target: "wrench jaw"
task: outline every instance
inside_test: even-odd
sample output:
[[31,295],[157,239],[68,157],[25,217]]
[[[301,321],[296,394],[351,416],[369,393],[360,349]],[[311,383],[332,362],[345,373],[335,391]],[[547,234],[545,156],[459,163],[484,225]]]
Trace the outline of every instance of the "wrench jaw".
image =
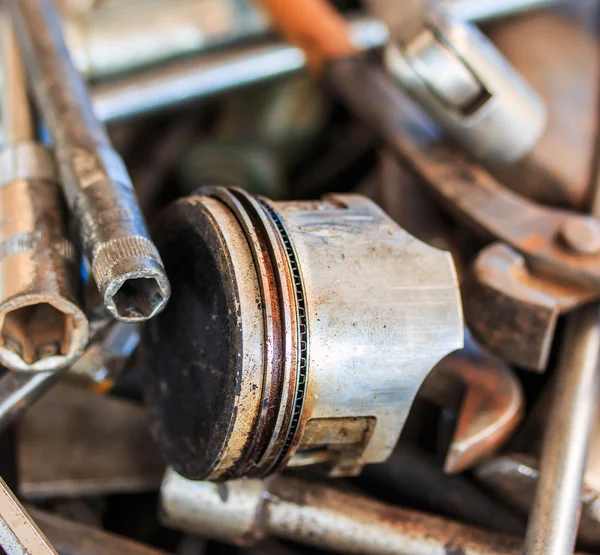
[[594,298],[596,294],[593,289],[579,287],[540,277],[530,271],[523,256],[505,244],[495,243],[483,249],[478,255],[466,275],[462,285],[464,313],[466,321],[478,342],[493,354],[512,364],[537,372],[545,372],[559,316]]
[[472,468],[498,451],[508,440],[521,422],[524,414],[525,399],[520,382],[510,367],[481,350],[467,334],[466,346],[463,350],[450,354],[434,367],[420,392],[421,396],[458,414],[455,429],[444,460],[444,473],[449,474],[456,474]]

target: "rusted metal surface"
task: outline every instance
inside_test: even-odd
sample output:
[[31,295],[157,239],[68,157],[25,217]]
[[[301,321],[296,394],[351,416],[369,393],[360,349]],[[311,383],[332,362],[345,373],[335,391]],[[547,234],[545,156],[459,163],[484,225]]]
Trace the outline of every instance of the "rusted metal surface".
[[532,554],[556,552],[566,552],[574,548],[581,508],[580,495],[583,487],[584,473],[596,411],[599,389],[598,371],[600,352],[600,305],[593,304],[569,315],[556,370],[556,384],[553,402],[548,417],[541,454],[540,474],[532,511],[529,519],[524,553]]
[[[476,470],[477,477],[483,485],[525,517],[529,513],[533,504],[539,476],[539,460],[531,455],[521,454],[509,454],[497,457],[483,463]],[[600,489],[597,482],[591,485],[593,481],[592,474],[588,475],[593,460],[588,458],[588,467],[581,496],[581,517],[578,536],[579,541],[590,548],[600,548],[600,513],[599,509]]]
[[0,477],[0,548],[8,555],[58,555],[48,540],[2,479]]
[[591,289],[537,276],[529,269],[523,256],[505,244],[493,243],[479,252],[462,282],[463,304],[466,319],[473,334],[489,351],[518,366],[538,371],[546,370],[559,316],[595,298],[597,294]]
[[29,507],[28,511],[35,520],[38,526],[52,543],[52,544],[61,555],[167,555],[165,552],[107,532],[91,526],[71,521],[64,518],[37,508]]
[[170,296],[170,287],[159,254],[151,240],[135,196],[131,182],[123,162],[111,145],[105,130],[95,117],[84,83],[72,63],[61,32],[60,24],[51,0],[11,1],[9,5],[26,62],[28,74],[42,115],[53,140],[63,192],[70,210],[77,223],[82,244],[104,304],[113,316],[126,322],[143,321],[161,311]]
[[100,396],[78,387],[60,383],[22,417],[18,429],[18,459],[20,478],[20,493],[26,500],[62,497],[78,497],[116,493],[152,491],[158,487],[163,470],[163,463],[149,433],[147,419],[142,407],[127,401]]
[[411,555],[418,553],[425,555],[445,555],[452,553],[499,555],[517,554],[521,552],[521,539],[487,531],[399,507],[387,505],[369,498],[321,484],[277,476],[267,481],[249,480],[228,482],[219,485],[207,482],[191,482],[169,470],[161,488],[161,508],[164,522],[168,525],[184,531],[218,539],[235,544],[254,542],[263,537],[271,535],[342,553],[357,553]]
[[444,471],[451,474],[461,472],[470,468],[497,452],[511,436],[521,421],[524,413],[524,395],[519,381],[511,369],[502,362],[483,352],[474,342],[467,340],[465,349],[451,354],[438,363],[427,378],[424,387],[431,382],[441,382],[445,391],[449,381],[458,381],[464,388],[463,400],[458,412],[456,428],[444,464]]
[[[146,367],[155,431],[168,461],[186,476],[224,480],[229,477],[262,476],[290,464],[327,463],[331,475],[357,474],[365,463],[385,461],[397,440],[417,390],[436,361],[462,344],[462,323],[454,270],[449,255],[414,240],[369,200],[356,195],[332,195],[320,201],[270,203],[236,189],[214,188],[183,200],[165,212],[159,223],[166,232],[162,251],[176,283],[202,283],[210,293],[181,286],[170,308],[145,335],[140,363]],[[221,305],[234,307],[239,321],[224,337],[237,346],[240,334],[248,334],[241,344],[242,356],[226,345],[214,350],[210,330],[227,326],[218,315],[212,317],[210,328],[202,322],[205,299],[215,299],[207,313],[211,314]],[[195,247],[197,260],[202,260],[219,244],[219,250],[203,263],[203,280],[190,277],[197,269],[185,267],[180,259]],[[204,366],[207,351],[215,353],[211,365],[228,371],[188,377],[188,367]],[[189,390],[211,396],[226,388],[233,396],[200,404]],[[195,340],[187,345],[178,334],[184,320]],[[392,290],[387,276],[395,275]]]
[[2,222],[0,236],[0,363],[14,370],[43,372],[63,368],[72,363],[83,352],[88,340],[88,323],[81,307],[81,289],[76,248],[68,238],[66,217],[51,153],[37,142],[31,110],[28,101],[26,79],[22,62],[8,14],[4,11],[0,14],[2,26],[1,58],[4,80],[2,100],[4,143],[0,156],[0,218]]
[[[481,167],[471,161],[459,149],[440,139],[432,126],[424,124],[427,120],[381,70],[368,64],[361,58],[331,63],[328,73],[329,82],[352,110],[376,131],[391,149],[421,177],[445,208],[470,228],[484,237],[498,239],[513,247],[523,255],[529,265],[537,271],[564,281],[593,288],[597,291],[600,284],[600,255],[578,255],[562,243],[559,232],[568,222],[589,218],[575,213],[541,206],[506,189]],[[507,216],[514,225],[506,225]]]

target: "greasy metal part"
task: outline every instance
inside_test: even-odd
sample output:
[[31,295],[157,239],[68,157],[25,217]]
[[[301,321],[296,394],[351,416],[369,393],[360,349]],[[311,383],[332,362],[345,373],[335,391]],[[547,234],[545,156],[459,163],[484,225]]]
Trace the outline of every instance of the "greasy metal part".
[[483,352],[473,341],[467,338],[465,348],[449,355],[439,362],[426,379],[423,385],[425,389],[435,388],[442,391],[449,391],[448,384],[453,381],[457,381],[464,387],[464,395],[459,409],[456,427],[444,465],[445,472],[452,474],[461,472],[470,468],[497,452],[511,436],[521,421],[524,413],[525,398],[519,380],[510,368],[500,361]]
[[[499,239],[519,251],[533,270],[569,283],[592,288],[598,293],[600,284],[600,256],[575,253],[563,243],[559,233],[568,221],[585,220],[588,216],[538,205],[504,188],[488,173],[472,161],[458,148],[440,139],[436,129],[405,95],[391,81],[390,77],[378,68],[368,64],[363,58],[357,58],[334,62],[329,65],[326,78],[328,82],[355,113],[385,140],[386,144],[416,173],[443,204],[446,209],[483,237]],[[507,214],[515,225],[506,226]]]
[[385,463],[367,466],[356,480],[361,487],[384,500],[397,502],[399,499],[426,512],[440,515],[486,529],[516,535],[523,535],[525,528],[525,520],[515,516],[511,510],[505,508],[469,478],[464,476],[445,474],[437,458],[401,439],[390,457]]
[[167,3],[162,0],[128,1],[96,10],[85,17],[65,19],[65,36],[76,67],[86,78],[97,80],[142,69],[149,66],[164,63],[175,58],[199,53],[259,37],[263,39],[269,31],[269,25],[265,16],[250,3],[243,0],[171,0]]
[[556,372],[556,390],[547,423],[542,450],[540,472],[533,508],[529,519],[524,554],[563,554],[573,550],[579,522],[584,470],[598,397],[598,367],[600,363],[600,306],[594,304],[568,316],[566,334],[564,339]]
[[60,383],[23,415],[18,424],[18,459],[20,479],[19,492],[24,499],[35,500],[64,497],[78,497],[119,493],[152,491],[158,488],[164,468],[162,461],[149,433],[146,414],[142,407],[131,402],[112,397],[100,396],[79,387]]
[[416,392],[434,364],[444,355],[462,345],[462,322],[455,271],[449,254],[424,245],[402,230],[372,202],[357,195],[331,195],[320,201],[274,202],[251,196],[239,189],[213,188],[172,204],[156,222],[163,231],[159,244],[175,287],[173,299],[163,315],[144,330],[138,364],[144,372],[154,430],[167,461],[188,477],[219,480],[243,476],[264,476],[287,465],[325,463],[331,475],[357,474],[364,464],[386,460],[396,443]]
[[166,552],[144,545],[127,538],[121,537],[86,524],[71,521],[62,517],[34,507],[28,507],[28,511],[59,553],[65,555],[166,555]]
[[[94,112],[101,121],[108,122],[127,119],[182,105],[248,86],[295,74],[305,69],[306,61],[300,49],[284,43],[269,42],[256,45],[231,48],[225,51],[207,54],[182,61],[177,61],[137,74],[94,86],[91,90]],[[354,44],[362,51],[384,46],[388,37],[387,27],[381,22],[373,18],[360,17],[349,20],[348,27]]]
[[[490,459],[479,466],[476,471],[476,476],[482,484],[523,516],[527,516],[532,506],[539,477],[539,461],[533,456],[522,454],[509,454]],[[581,516],[578,536],[578,540],[588,547],[598,548],[600,544],[600,509],[597,504],[600,497],[600,489],[597,484],[591,485],[588,481],[588,469],[584,479],[584,486],[581,493]],[[590,464],[590,459],[588,459],[588,468]]]
[[384,50],[384,63],[387,70],[447,131],[471,153],[481,159],[504,163],[512,163],[522,158],[532,149],[542,136],[547,118],[544,103],[534,90],[516,73],[492,44],[476,27],[453,17],[443,11],[432,8],[427,15],[423,30],[410,42],[399,45],[390,42]]
[[454,16],[465,21],[478,22],[487,21],[531,10],[548,7],[557,4],[560,0],[442,0],[442,6]]
[[168,469],[161,487],[161,516],[164,524],[180,530],[235,544],[249,544],[269,535],[343,553],[446,555],[450,553],[504,555],[520,553],[521,542],[520,538],[487,532],[483,530],[403,508],[387,505],[369,498],[319,484],[277,476],[264,482],[259,480],[240,480],[219,484],[189,481]]
[[0,432],[17,419],[23,411],[27,409],[44,393],[56,383],[62,373],[53,371],[31,373],[6,371],[2,374],[0,369]]
[[[597,34],[588,27],[595,20],[597,13],[597,2],[579,0],[575,2],[562,2],[560,10],[547,10],[496,23],[486,29],[486,33],[518,72],[536,89],[548,107],[548,123],[543,138],[520,164],[493,168],[494,174],[507,186],[532,199],[557,206],[586,210],[589,202],[590,170],[594,153],[594,138],[598,122],[596,107],[600,83],[600,47]],[[486,4],[477,0],[476,4]],[[586,8],[579,12],[577,8]]]
[[523,256],[505,244],[493,243],[479,252],[462,282],[461,287],[465,317],[473,334],[489,351],[518,366],[537,371],[544,371],[547,366],[559,316],[568,312],[597,297],[596,290],[537,276],[530,271]]
[[2,29],[1,53],[4,82],[2,89],[2,123],[4,142],[0,155],[0,218],[3,223],[0,230],[0,363],[13,370],[43,372],[66,367],[79,357],[86,346],[89,332],[87,319],[81,308],[80,281],[76,249],[68,237],[65,213],[51,153],[36,141],[22,61],[7,12],[0,13]]
[[119,322],[111,322],[104,330],[94,336],[85,352],[68,370],[68,376],[79,380],[99,393],[105,393],[112,389],[124,370],[126,364],[139,342],[139,333],[136,325]]
[[158,252],[150,239],[128,175],[121,158],[112,148],[105,131],[95,117],[82,80],[70,60],[51,0],[10,0],[9,4],[26,61],[31,83],[43,117],[53,138],[62,185],[69,207],[78,224],[83,246],[105,306],[117,319],[127,322],[141,321],[152,317],[163,309],[170,295],[170,287]]
[[50,543],[2,479],[0,477],[0,546],[7,555],[58,555]]

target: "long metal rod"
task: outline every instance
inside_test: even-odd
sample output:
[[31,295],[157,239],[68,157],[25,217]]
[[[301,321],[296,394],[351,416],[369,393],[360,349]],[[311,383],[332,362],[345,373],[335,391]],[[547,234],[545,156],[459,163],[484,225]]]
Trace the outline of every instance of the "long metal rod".
[[546,7],[556,4],[559,0],[445,0],[443,4],[445,8],[454,16],[465,21],[478,22],[483,22],[530,10]]
[[233,544],[271,537],[277,537],[335,552],[380,555],[445,555],[459,553],[465,555],[519,555],[522,541],[517,537],[496,533],[402,507],[385,504],[372,498],[322,484],[277,475],[268,480],[235,480],[220,484],[187,480],[168,468],[161,487],[160,498],[160,513],[163,524],[174,529]]
[[581,508],[581,493],[585,468],[598,397],[598,366],[600,362],[600,306],[594,304],[568,316],[567,325],[562,350],[556,372],[556,387],[554,399],[548,419],[541,456],[540,474],[532,512],[529,519],[524,553],[528,555],[562,555],[573,552],[576,539]]
[[56,12],[51,0],[8,0],[17,33],[24,54],[31,84],[43,117],[53,139],[63,190],[70,209],[77,222],[83,246],[105,306],[118,319],[128,322],[142,321],[151,317],[164,308],[170,294],[170,287],[158,252],[151,241],[128,174],[120,157],[112,147],[105,130],[95,116],[83,81],[72,62],[67,49]]
[[[306,69],[305,57],[300,49],[287,44],[270,42],[262,45],[239,47],[225,51],[199,56],[189,60],[171,63],[130,77],[94,86],[91,91],[95,113],[100,120],[107,122],[126,119],[189,103],[254,84],[292,75]],[[377,19],[364,17],[349,21],[349,28],[353,42],[362,51],[381,47],[387,42],[388,34],[386,26]]]

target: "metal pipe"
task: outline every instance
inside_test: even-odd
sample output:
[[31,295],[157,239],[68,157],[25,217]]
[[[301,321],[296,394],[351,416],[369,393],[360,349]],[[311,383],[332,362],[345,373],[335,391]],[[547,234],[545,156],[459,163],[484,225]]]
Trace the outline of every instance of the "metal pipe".
[[581,494],[590,435],[595,415],[595,408],[598,398],[598,366],[600,362],[600,306],[594,304],[568,316],[567,327],[556,372],[556,387],[554,401],[551,407],[542,449],[539,479],[532,511],[529,520],[524,553],[531,555],[552,554],[561,555],[572,552],[575,544],[581,509]]
[[[91,91],[95,113],[100,120],[106,122],[121,120],[196,101],[254,84],[292,75],[304,70],[306,66],[305,57],[300,49],[284,43],[268,43],[252,46],[246,46],[165,65],[133,76],[94,86]],[[387,42],[388,34],[386,26],[377,19],[364,17],[350,20],[349,28],[353,42],[361,50],[368,50],[382,46]]]
[[248,0],[135,0],[112,6],[101,6],[83,17],[66,17],[63,21],[66,39],[76,67],[83,75],[92,80],[99,80],[157,65],[185,56],[194,55],[258,38],[265,39],[271,31],[268,19]]
[[550,6],[557,3],[560,0],[443,0],[443,7],[457,18],[472,22],[483,22],[531,10]]
[[521,539],[510,536],[493,533],[441,518],[385,504],[370,498],[323,485],[277,475],[269,480],[240,480],[219,484],[186,480],[172,470],[168,470],[161,486],[161,516],[166,525],[187,532],[235,544],[252,543],[268,535],[343,553],[393,554],[400,555],[446,555],[451,552],[466,555],[518,555],[521,551]]
[[5,81],[2,91],[2,126],[5,143],[0,153],[0,218],[3,222],[0,231],[0,363],[13,370],[38,371],[58,370],[72,364],[82,353],[87,343],[89,332],[87,319],[81,308],[81,287],[76,249],[68,238],[63,202],[56,176],[54,162],[49,151],[35,140],[34,124],[28,99],[24,68],[8,14],[3,11],[0,15],[2,26],[2,64]]
[[2,479],[0,477],[0,547],[9,555],[33,554],[38,555],[58,555],[47,539]]
[[170,287],[159,254],[150,238],[126,169],[120,157],[112,147],[105,130],[95,117],[85,86],[70,58],[60,29],[60,25],[51,0],[9,0],[9,4],[27,64],[30,80],[43,117],[53,139],[63,190],[71,211],[78,224],[83,246],[105,306],[117,319],[127,322],[142,321],[152,317],[164,307],[170,294]]

